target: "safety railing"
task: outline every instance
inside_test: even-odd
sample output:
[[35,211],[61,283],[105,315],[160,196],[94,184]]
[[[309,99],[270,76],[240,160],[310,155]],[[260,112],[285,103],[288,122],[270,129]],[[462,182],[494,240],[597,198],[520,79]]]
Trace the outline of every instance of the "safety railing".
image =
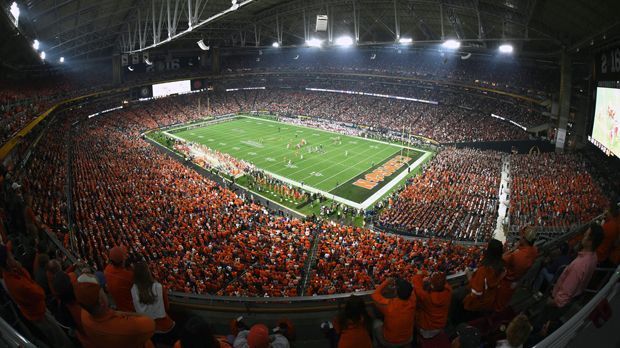
[[[183,308],[212,311],[217,312],[253,312],[278,313],[297,312],[295,313],[329,311],[337,309],[343,303],[351,296],[362,296],[365,300],[370,301],[370,296],[374,290],[361,291],[328,295],[301,296],[291,297],[250,297],[218,296],[203,294],[194,294],[178,292],[170,292],[169,297],[171,304],[179,308]],[[447,276],[447,281],[454,287],[458,287],[463,285],[466,279],[464,271]]]
[[579,333],[590,321],[589,316],[604,299],[611,300],[616,294],[618,290],[617,284],[620,279],[620,266],[619,266],[602,289],[575,314],[568,319],[564,324],[536,345],[535,348],[560,348],[567,347],[570,341],[578,335]]
[[0,316],[0,341],[4,341],[7,347],[32,348],[37,348],[37,346],[29,341],[25,338],[10,325]]

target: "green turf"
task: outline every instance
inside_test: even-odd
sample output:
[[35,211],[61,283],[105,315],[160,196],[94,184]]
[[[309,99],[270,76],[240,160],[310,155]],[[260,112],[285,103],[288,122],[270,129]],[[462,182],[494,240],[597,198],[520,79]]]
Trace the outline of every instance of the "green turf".
[[[351,184],[358,178],[401,153],[402,147],[357,137],[351,137],[306,127],[297,126],[261,119],[241,117],[234,120],[202,127],[170,132],[176,136],[195,143],[201,143],[208,147],[250,162],[258,168],[337,196],[357,202],[362,202],[392,179],[397,173],[388,178],[371,190],[362,189]],[[404,154],[411,158],[410,164],[421,156],[424,152],[406,149]],[[309,153],[307,148],[323,145],[323,151]],[[303,138],[308,144],[299,151],[294,148]],[[340,144],[334,140],[340,136]],[[287,150],[287,144],[292,145]],[[287,165],[290,159],[292,165]]]

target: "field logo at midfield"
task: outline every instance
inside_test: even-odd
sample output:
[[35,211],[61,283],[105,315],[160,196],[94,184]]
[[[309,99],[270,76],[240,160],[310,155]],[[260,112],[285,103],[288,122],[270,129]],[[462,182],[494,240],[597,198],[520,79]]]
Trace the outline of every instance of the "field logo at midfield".
[[257,148],[264,148],[264,145],[258,142],[249,140],[245,140],[240,142],[246,145]]
[[405,156],[396,156],[384,164],[380,167],[369,173],[365,175],[364,179],[359,179],[352,184],[364,188],[370,190],[374,188],[377,184],[393,174],[398,170],[404,165],[412,159]]

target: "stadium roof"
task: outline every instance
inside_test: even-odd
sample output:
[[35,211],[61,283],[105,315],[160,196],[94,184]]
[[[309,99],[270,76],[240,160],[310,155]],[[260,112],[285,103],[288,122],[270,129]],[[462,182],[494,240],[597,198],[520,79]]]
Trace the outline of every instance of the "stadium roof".
[[[511,41],[520,53],[543,56],[557,53],[563,47],[575,50],[579,47],[590,48],[620,35],[620,1],[602,0],[231,0],[202,0],[29,0],[17,2],[21,10],[19,32],[0,37],[0,50],[2,61],[11,65],[35,62],[37,55],[30,53],[30,59],[16,49],[15,40],[27,41],[26,47],[36,38],[49,59],[63,56],[76,60],[108,57],[112,54],[136,50],[158,44],[164,48],[185,48],[198,49],[195,42],[202,38],[207,45],[225,47],[254,46],[269,46],[277,40],[283,45],[302,45],[308,37],[319,36],[326,40],[343,35],[359,38],[358,44],[394,43],[398,36],[412,38],[415,44],[435,44],[449,38],[462,40],[464,49],[495,49],[504,41]],[[315,33],[317,15],[328,15],[329,31]],[[6,20],[2,20],[3,31],[12,25],[8,20],[8,9],[12,2],[4,0],[3,4]],[[198,24],[231,8],[235,2],[240,7],[196,28]],[[187,30],[191,22],[194,30],[177,39],[162,43],[169,37]]]

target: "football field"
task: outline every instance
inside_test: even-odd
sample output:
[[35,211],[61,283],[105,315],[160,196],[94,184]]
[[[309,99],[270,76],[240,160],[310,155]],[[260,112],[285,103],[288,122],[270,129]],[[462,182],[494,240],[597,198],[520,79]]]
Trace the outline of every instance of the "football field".
[[348,136],[312,128],[283,123],[267,119],[242,116],[225,122],[202,125],[196,128],[181,130],[171,130],[168,134],[186,141],[200,144],[249,162],[269,174],[279,179],[312,192],[319,192],[329,197],[359,208],[363,202],[367,206],[371,198],[378,198],[380,193],[391,187],[406,174],[405,172],[414,168],[430,155],[428,152],[398,145],[357,137]]

